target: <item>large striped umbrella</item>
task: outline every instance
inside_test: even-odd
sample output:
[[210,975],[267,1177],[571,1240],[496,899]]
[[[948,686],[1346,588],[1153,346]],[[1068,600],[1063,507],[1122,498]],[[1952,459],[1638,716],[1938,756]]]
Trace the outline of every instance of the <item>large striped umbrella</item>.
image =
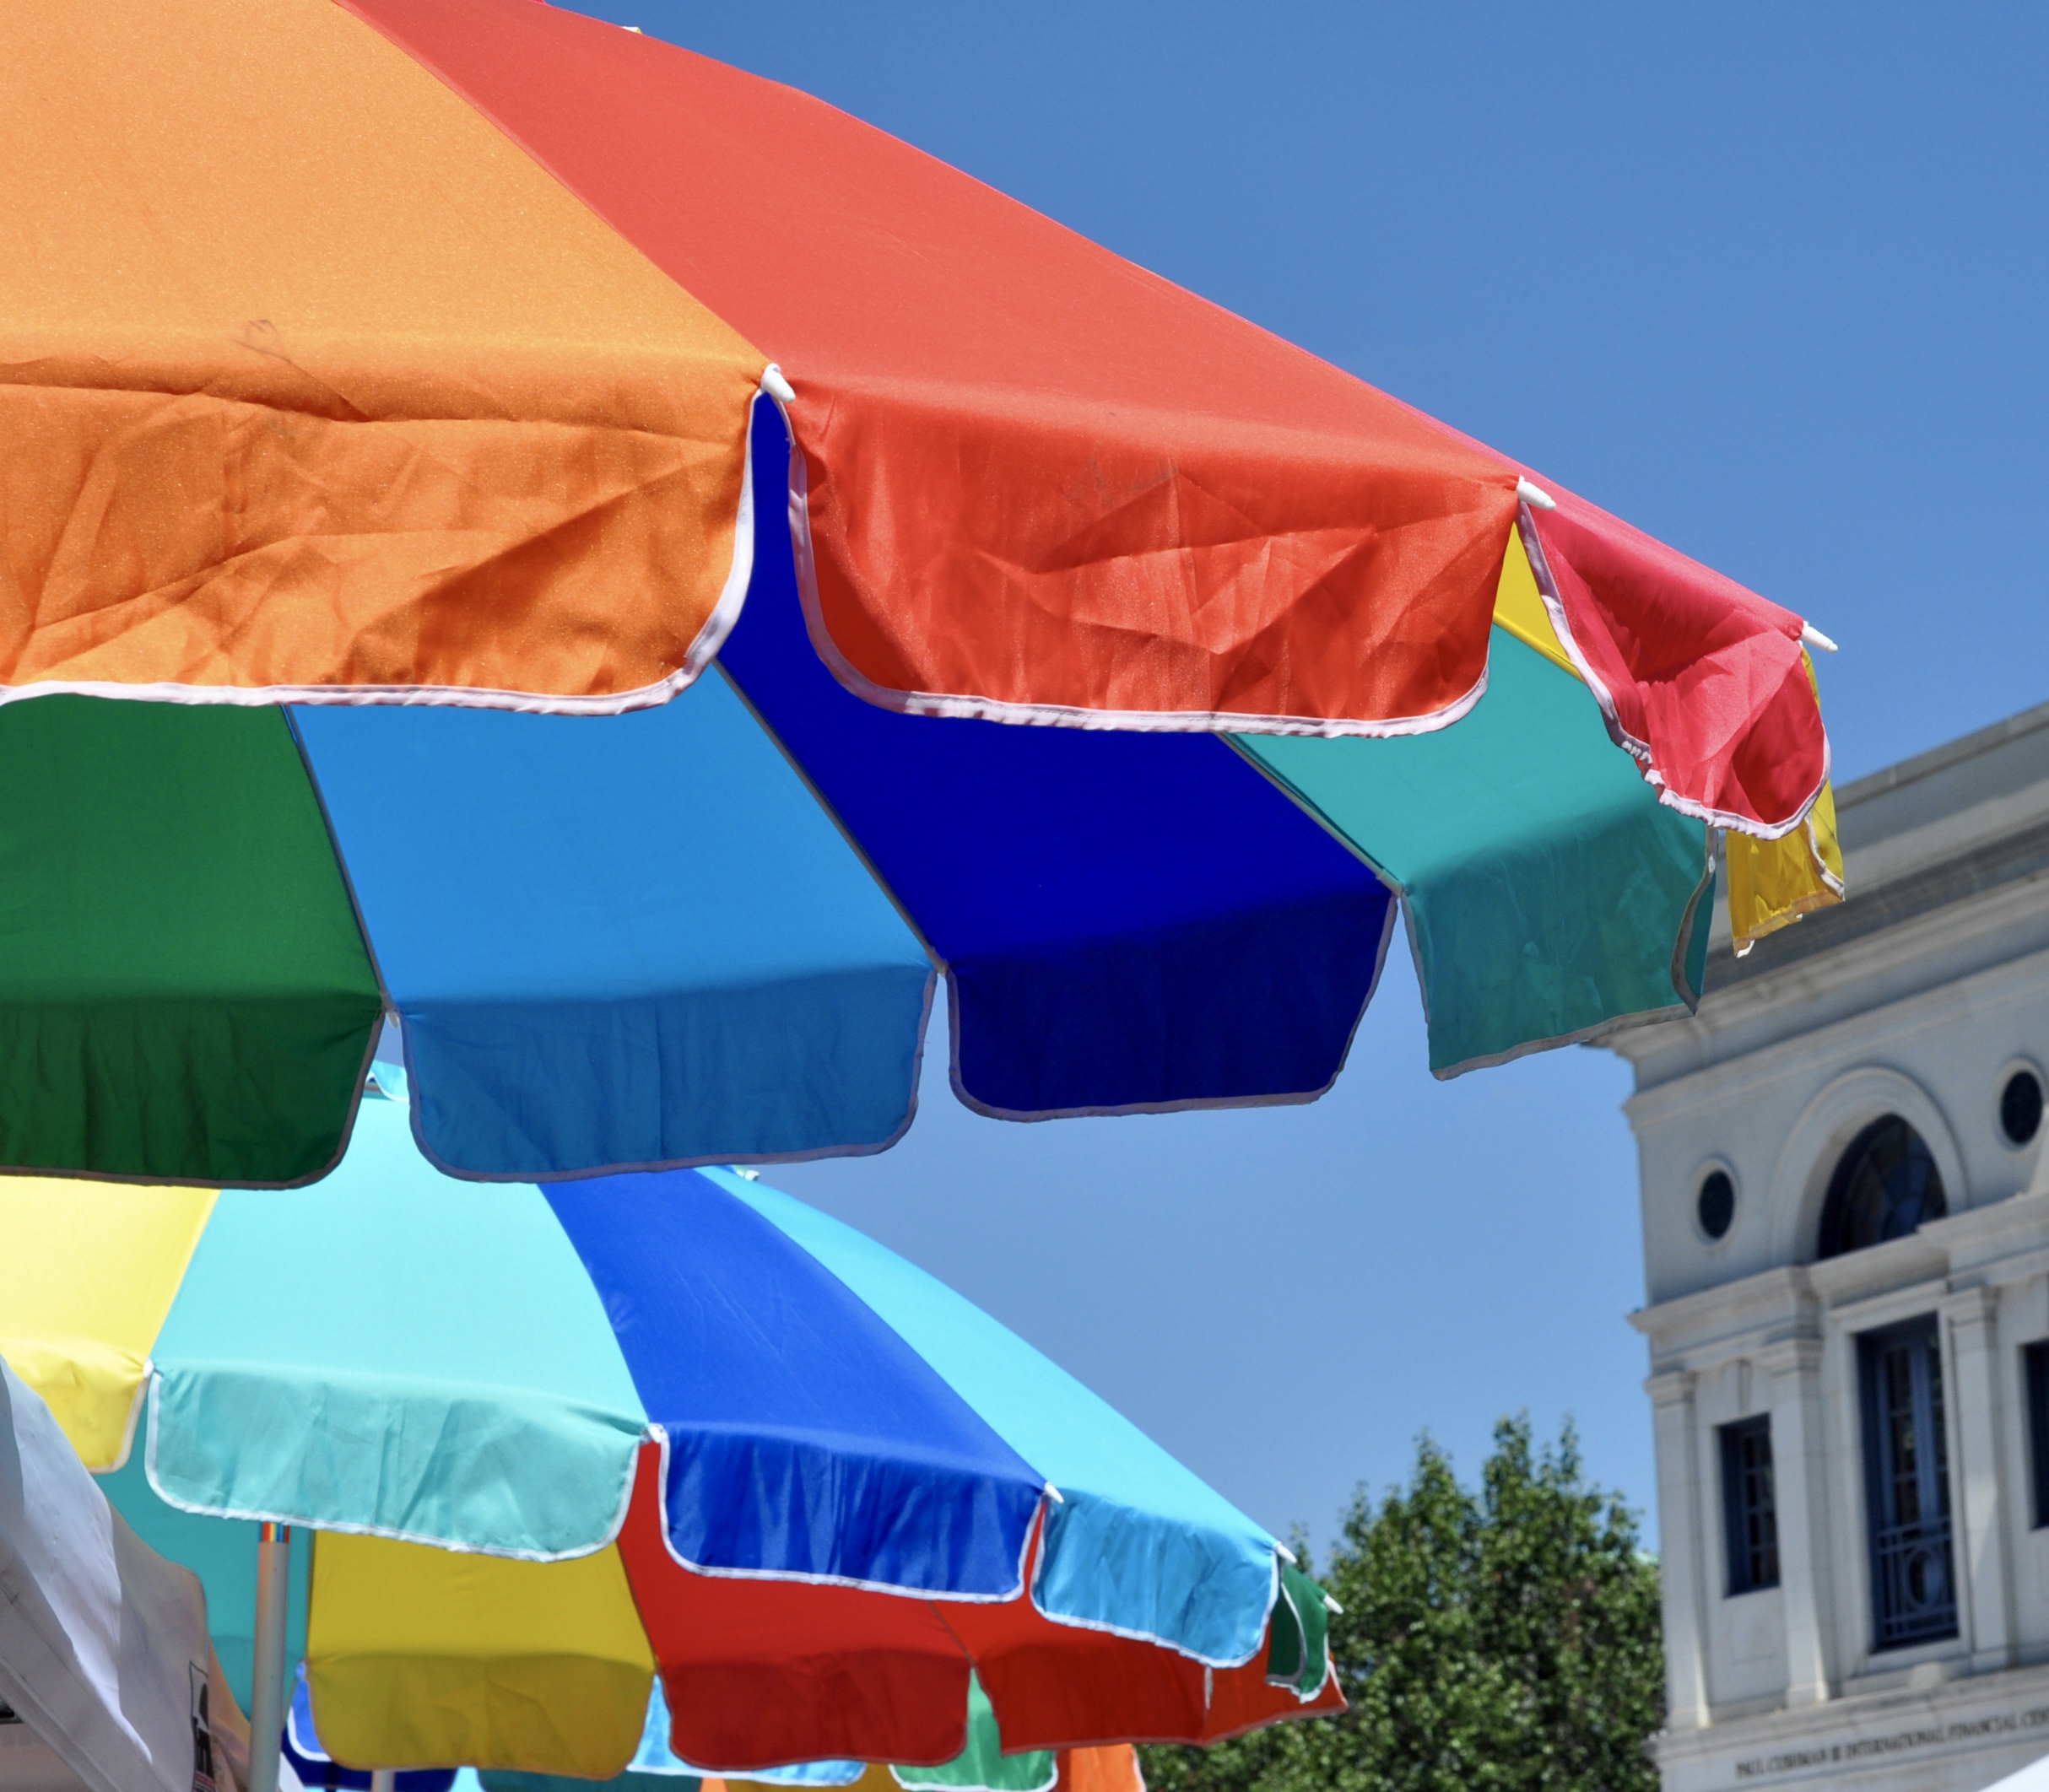
[[[366,1103],[347,1161],[330,1179],[294,1197],[19,1179],[0,1186],[0,1353],[45,1398],[143,1539],[203,1573],[255,1553],[231,1519],[316,1530],[305,1650],[318,1731],[342,1760],[387,1768],[473,1765],[608,1777],[633,1758],[658,1671],[678,1757],[715,1771],[832,1758],[938,1764],[962,1752],[973,1679],[1012,1751],[1168,1736],[1194,1741],[1337,1702],[1318,1663],[1304,1684],[1269,1684],[1279,1590],[1303,1586],[1278,1542],[1027,1345],[902,1260],[787,1196],[722,1170],[484,1188],[440,1175],[418,1157],[400,1103]],[[223,1666],[251,1697],[251,1644],[246,1584],[214,1591]]]
[[1311,1098],[1336,1075],[1403,900],[1446,1072],[1695,998],[1707,824],[1793,841],[1794,905],[1814,891],[1803,824],[1826,779],[1826,744],[1795,618],[1434,422],[829,107],[697,57],[531,0],[125,0],[14,10],[0,24],[1,696],[0,832],[0,1164],[216,1185],[302,1182],[337,1161],[381,1010],[402,1020],[423,1148],[458,1174],[520,1179],[879,1147],[903,1130],[935,972],[949,977],[955,1088],[984,1111],[1024,1117]]

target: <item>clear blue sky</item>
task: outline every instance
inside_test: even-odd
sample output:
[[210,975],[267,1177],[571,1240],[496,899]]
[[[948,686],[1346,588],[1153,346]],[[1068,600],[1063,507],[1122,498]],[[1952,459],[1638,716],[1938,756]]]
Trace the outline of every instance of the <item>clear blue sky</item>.
[[[1839,774],[1852,777],[2049,697],[2049,603],[2043,592],[2049,402],[2049,10],[1952,7],[1613,7],[745,4],[605,0],[603,15],[812,91],[1485,440],[1813,619],[1844,645],[1822,673]],[[1546,1430],[1575,1414],[1593,1473],[1647,1506],[1654,1489],[1641,1342],[1622,1321],[1641,1293],[1626,1067],[1607,1054],[1574,1050],[1439,1086],[1428,1078],[1414,985],[1399,947],[1336,1093],[1310,1109],[1015,1126],[969,1116],[930,1062],[922,1114],[906,1143],[878,1158],[778,1170],[771,1179],[862,1226],[964,1290],[1084,1378],[1262,1521],[1327,1536],[1353,1485],[1399,1477],[1426,1426],[1473,1471],[1496,1414],[1524,1406]]]

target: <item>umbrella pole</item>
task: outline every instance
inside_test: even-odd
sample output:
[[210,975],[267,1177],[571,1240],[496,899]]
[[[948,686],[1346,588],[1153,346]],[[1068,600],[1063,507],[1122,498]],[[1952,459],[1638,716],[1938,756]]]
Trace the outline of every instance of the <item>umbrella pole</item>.
[[248,1792],[278,1792],[281,1737],[284,1725],[290,1557],[290,1526],[264,1521],[259,1540]]
[[394,1768],[379,1768],[372,1771],[370,1792],[395,1792],[397,1773]]

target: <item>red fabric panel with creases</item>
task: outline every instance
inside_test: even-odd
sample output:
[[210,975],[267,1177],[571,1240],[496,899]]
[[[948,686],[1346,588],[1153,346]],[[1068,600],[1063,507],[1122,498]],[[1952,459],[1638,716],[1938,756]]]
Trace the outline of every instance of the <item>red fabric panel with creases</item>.
[[1613,702],[1610,726],[1648,755],[1649,775],[1686,809],[1722,823],[1747,821],[1774,826],[1803,813],[1828,775],[1826,742],[1815,694],[1805,667],[1798,618],[1560,488],[1549,488],[1558,508],[1530,512],[1576,646]]
[[1336,729],[1434,715],[1470,699],[1483,675],[1495,588],[1514,511],[1513,472],[1365,383],[1106,251],[923,153],[795,90],[533,0],[343,0],[494,120],[683,287],[781,364],[797,391],[792,418],[807,461],[820,607],[842,677],[868,694],[932,693],[996,713],[1010,705],[1179,718],[1290,719]]
[[662,1531],[660,1447],[643,1445],[619,1552],[654,1653],[671,1715],[673,1751],[685,1760],[733,1773],[827,1757],[938,1765],[963,1749],[970,1663],[994,1708],[1007,1752],[1138,1741],[1209,1741],[1279,1718],[1343,1708],[1333,1681],[1311,1705],[1265,1681],[1263,1654],[1241,1667],[1213,1671],[1160,1644],[1054,1622],[1024,1598],[1000,1604],[927,1600],[855,1588],[691,1573],[669,1555]]
[[839,1586],[697,1574],[684,1568],[669,1554],[662,1533],[660,1450],[643,1445],[619,1551],[654,1654],[671,1715],[673,1751],[688,1762],[735,1773],[816,1759],[855,1758],[933,1766],[951,1759],[965,1746],[970,1662],[960,1642],[927,1601]]
[[1748,832],[1784,833],[1807,812],[1829,776],[1829,748],[1817,694],[1803,665],[1802,618],[1596,506],[1538,472],[1439,422],[1439,429],[1533,483],[1554,506],[1527,505],[1521,513],[1538,537],[1532,565],[1563,609],[1580,657],[1604,689],[1603,714],[1616,743],[1631,751],[1663,801],[1687,813]]
[[1203,1665],[1158,1644],[1052,1622],[1024,1600],[1003,1605],[950,1607],[945,1614],[965,1643],[996,1714],[1006,1749],[1043,1748],[1122,1740],[1197,1741],[1203,1739],[1206,1708]]

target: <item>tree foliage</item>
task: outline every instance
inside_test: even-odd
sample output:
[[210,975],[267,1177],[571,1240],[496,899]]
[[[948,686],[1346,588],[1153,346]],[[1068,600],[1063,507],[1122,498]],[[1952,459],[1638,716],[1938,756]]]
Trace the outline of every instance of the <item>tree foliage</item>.
[[1636,1519],[1619,1498],[1587,1483],[1570,1423],[1556,1445],[1536,1451],[1527,1417],[1501,1421],[1477,1492],[1460,1486],[1443,1451],[1425,1435],[1410,1482],[1373,1504],[1360,1488],[1321,1579],[1344,1609],[1331,1621],[1331,1649],[1350,1709],[1335,1719],[1290,1723],[1206,1749],[1159,1747],[1143,1751],[1146,1778],[1154,1792],[1655,1792],[1657,1778],[1646,1746],[1663,1718],[1657,1568],[1639,1548]]

